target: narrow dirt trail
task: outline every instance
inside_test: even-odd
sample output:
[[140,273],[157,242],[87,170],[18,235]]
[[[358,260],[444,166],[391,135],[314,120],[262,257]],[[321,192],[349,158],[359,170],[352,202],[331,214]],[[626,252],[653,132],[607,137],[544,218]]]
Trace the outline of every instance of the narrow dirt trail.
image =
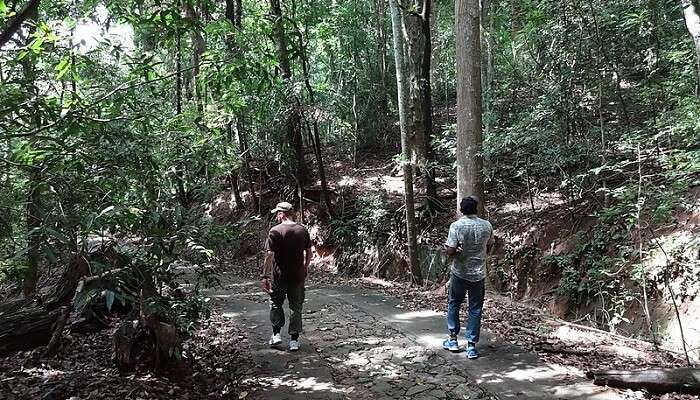
[[217,299],[217,310],[234,321],[245,334],[252,365],[243,383],[249,389],[246,398],[261,399],[579,399],[601,400],[630,398],[623,393],[591,385],[578,371],[546,365],[533,353],[499,340],[485,331],[480,346],[482,356],[477,360],[468,360],[463,353],[453,354],[442,350],[441,342],[444,337],[444,315],[428,310],[407,312],[397,307],[399,300],[377,292],[345,286],[309,285],[307,289],[301,351],[292,353],[285,350],[287,337],[283,329],[284,346],[279,350],[267,347],[270,332],[268,313],[267,294],[260,290],[256,281],[235,281],[228,284],[225,289],[211,294]]

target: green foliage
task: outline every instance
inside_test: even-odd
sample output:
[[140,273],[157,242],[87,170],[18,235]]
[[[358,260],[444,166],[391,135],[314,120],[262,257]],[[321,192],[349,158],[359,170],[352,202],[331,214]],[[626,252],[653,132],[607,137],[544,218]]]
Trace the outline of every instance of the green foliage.
[[367,248],[379,244],[385,243],[388,238],[388,233],[386,226],[391,223],[391,207],[389,203],[385,192],[374,193],[370,192],[358,197],[354,208],[357,212],[350,217],[343,219],[332,221],[333,232],[335,237],[342,238],[349,243],[353,243],[353,247],[360,249]]

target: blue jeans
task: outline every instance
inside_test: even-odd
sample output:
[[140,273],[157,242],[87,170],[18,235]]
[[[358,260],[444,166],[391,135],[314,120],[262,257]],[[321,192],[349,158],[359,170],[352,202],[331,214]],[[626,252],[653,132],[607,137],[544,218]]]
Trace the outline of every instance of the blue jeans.
[[461,304],[463,303],[466,295],[468,294],[468,314],[467,325],[465,331],[465,338],[470,343],[477,343],[479,339],[482,314],[485,292],[485,281],[471,282],[460,278],[452,274],[450,279],[449,288],[447,319],[447,325],[450,335],[458,336],[460,329],[460,320],[459,313]]

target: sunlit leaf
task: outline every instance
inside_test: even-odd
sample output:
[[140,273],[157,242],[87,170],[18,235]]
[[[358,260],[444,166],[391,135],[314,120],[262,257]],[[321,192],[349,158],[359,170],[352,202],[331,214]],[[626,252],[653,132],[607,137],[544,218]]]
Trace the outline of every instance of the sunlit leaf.
[[108,290],[105,292],[105,296],[106,306],[108,311],[111,312],[112,307],[115,299],[115,294],[112,290]]
[[56,79],[60,79],[69,71],[71,64],[71,60],[70,56],[64,56],[55,68],[57,72]]

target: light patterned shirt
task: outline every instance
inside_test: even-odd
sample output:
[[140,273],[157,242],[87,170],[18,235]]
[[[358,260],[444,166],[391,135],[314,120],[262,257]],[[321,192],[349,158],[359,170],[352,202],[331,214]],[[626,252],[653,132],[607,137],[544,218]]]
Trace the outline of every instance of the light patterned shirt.
[[487,245],[491,239],[493,232],[492,226],[489,222],[474,215],[464,216],[451,224],[447,238],[446,245],[453,248],[457,248],[461,247],[461,252],[454,256],[451,272],[459,278],[472,282],[477,282],[486,278],[485,267],[486,261]]

